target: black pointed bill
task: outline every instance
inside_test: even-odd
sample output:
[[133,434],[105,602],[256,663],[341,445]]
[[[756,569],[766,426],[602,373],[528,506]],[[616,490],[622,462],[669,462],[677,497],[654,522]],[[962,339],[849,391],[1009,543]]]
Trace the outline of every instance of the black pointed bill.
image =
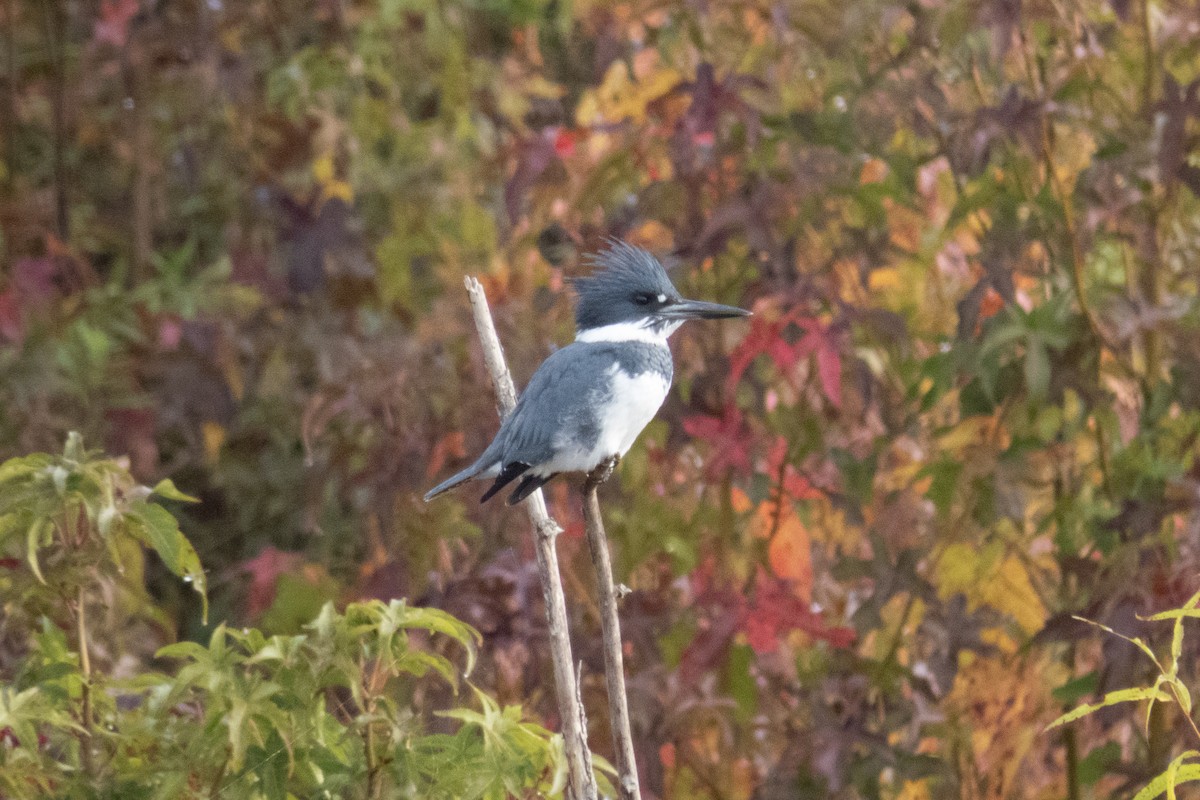
[[688,300],[683,300],[663,307],[658,313],[662,317],[674,320],[701,319],[717,319],[750,316],[752,312],[736,307],[702,301]]

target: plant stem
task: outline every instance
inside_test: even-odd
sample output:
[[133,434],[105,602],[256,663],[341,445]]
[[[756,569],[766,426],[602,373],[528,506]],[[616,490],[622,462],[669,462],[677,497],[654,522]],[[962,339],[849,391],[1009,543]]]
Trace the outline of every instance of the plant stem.
[[1155,59],[1153,34],[1150,16],[1150,0],[1142,0],[1139,10],[1142,26],[1143,61],[1142,112],[1148,116],[1154,103]]
[[226,749],[226,755],[214,777],[210,785],[209,793],[211,800],[219,800],[221,794],[224,788],[223,784],[229,763],[229,753]]
[[[571,800],[596,800],[597,792],[590,751],[587,744],[587,724],[572,656],[565,600],[556,551],[556,538],[561,529],[548,513],[541,489],[534,492],[524,504],[535,532],[535,548],[544,597],[557,702],[568,769],[567,797]],[[517,403],[515,387],[504,360],[503,351],[494,327],[482,285],[475,278],[467,277],[465,281],[478,334],[480,338],[485,362],[495,388],[499,415],[503,420]]]
[[640,800],[640,791],[629,717],[627,694],[625,685],[622,646],[617,605],[617,593],[613,582],[611,561],[597,494],[598,487],[609,478],[617,462],[613,457],[588,474],[583,486],[583,512],[586,534],[595,570],[600,604],[606,677],[619,797],[623,800]]
[[51,64],[52,158],[52,170],[54,178],[54,189],[56,233],[61,241],[66,242],[69,238],[69,211],[67,191],[66,158],[65,154],[66,142],[66,101],[65,97],[66,47],[64,40],[66,24],[61,15],[59,3],[48,0],[42,0],[46,42]]
[[382,770],[376,754],[376,740],[375,727],[373,718],[377,707],[376,694],[379,682],[382,654],[377,654],[372,663],[369,678],[365,673],[365,662],[360,658],[360,671],[364,672],[363,685],[364,695],[367,699],[365,710],[368,716],[364,734],[365,757],[367,766],[367,800],[378,800],[382,795]]
[[375,744],[374,721],[369,721],[366,726],[365,737],[365,750],[368,774],[367,789],[367,800],[377,800],[381,796],[382,784],[382,774],[375,755]]
[[1080,800],[1080,789],[1078,772],[1079,764],[1078,744],[1075,730],[1073,726],[1068,725],[1063,727],[1062,735],[1066,758],[1067,794],[1068,800]]
[[82,677],[81,688],[81,725],[84,730],[80,737],[80,748],[81,764],[84,774],[92,775],[91,742],[92,721],[91,672],[85,604],[85,589],[81,586],[78,591],[76,612],[77,622],[78,644]]

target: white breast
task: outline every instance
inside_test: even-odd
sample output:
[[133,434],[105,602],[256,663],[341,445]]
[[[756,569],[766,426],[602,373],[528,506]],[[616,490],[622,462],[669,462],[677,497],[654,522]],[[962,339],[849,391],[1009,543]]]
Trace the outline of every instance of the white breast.
[[621,370],[617,364],[610,369],[611,393],[597,409],[600,434],[594,446],[586,450],[579,448],[575,442],[565,438],[555,442],[555,455],[550,461],[535,468],[537,474],[549,474],[573,471],[589,471],[609,457],[625,455],[641,432],[660,408],[669,390],[669,383],[663,375],[653,371],[632,375]]
[[637,437],[658,411],[665,399],[669,389],[669,382],[659,373],[650,371],[633,376],[614,366],[612,400],[607,405],[601,418],[602,435],[597,445],[601,459],[614,455],[626,455]]

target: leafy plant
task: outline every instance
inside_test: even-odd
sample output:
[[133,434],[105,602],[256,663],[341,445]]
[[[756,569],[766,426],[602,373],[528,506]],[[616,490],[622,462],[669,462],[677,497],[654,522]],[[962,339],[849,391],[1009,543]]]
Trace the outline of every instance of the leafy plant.
[[[1126,636],[1107,626],[1079,617],[1075,618],[1133,645],[1152,662],[1158,673],[1152,686],[1128,688],[1108,692],[1099,702],[1082,705],[1062,715],[1047,726],[1048,730],[1077,721],[1108,707],[1131,702],[1146,702],[1144,730],[1149,735],[1152,714],[1157,702],[1176,704],[1199,745],[1200,731],[1193,716],[1192,694],[1180,674],[1181,659],[1184,652],[1184,620],[1200,618],[1200,592],[1196,592],[1182,607],[1157,613],[1144,619],[1148,622],[1173,622],[1169,649],[1166,658],[1158,656],[1143,638]],[[1200,750],[1188,749],[1175,756],[1164,771],[1152,780],[1134,796],[1134,800],[1151,800],[1165,793],[1170,800],[1175,800],[1177,785],[1200,780]]]
[[[153,657],[175,671],[100,669],[93,654],[108,650],[91,626],[115,586],[153,607],[135,580],[137,557],[145,545],[204,598],[206,579],[195,552],[166,508],[148,502],[152,494],[175,501],[192,501],[167,480],[151,488],[137,485],[122,462],[85,451],[79,435],[71,435],[61,456],[35,454],[0,463],[0,551],[7,559],[0,574],[0,602],[13,611],[5,622],[6,634],[28,625],[28,636],[16,640],[28,648],[9,675],[0,676],[0,797],[244,798],[333,797],[500,798],[532,792],[542,796],[560,796],[566,778],[560,738],[473,688],[480,711],[455,706],[440,715],[458,723],[454,732],[430,732],[429,700],[453,694],[474,666],[479,633],[442,610],[411,607],[401,600],[352,603],[339,613],[330,602],[297,636],[266,636],[257,630],[215,626],[205,645],[188,641],[162,646]],[[463,652],[462,660],[446,654],[450,644]]]

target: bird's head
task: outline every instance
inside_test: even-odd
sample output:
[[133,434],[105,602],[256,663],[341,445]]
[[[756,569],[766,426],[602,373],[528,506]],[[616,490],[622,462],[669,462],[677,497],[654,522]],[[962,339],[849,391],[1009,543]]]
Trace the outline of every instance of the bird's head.
[[594,255],[591,260],[596,269],[590,276],[574,279],[573,284],[579,296],[576,312],[577,341],[611,341],[632,340],[663,341],[688,319],[713,319],[749,316],[751,312],[735,307],[683,298],[670,280],[661,262],[648,251],[614,239],[608,248]]

